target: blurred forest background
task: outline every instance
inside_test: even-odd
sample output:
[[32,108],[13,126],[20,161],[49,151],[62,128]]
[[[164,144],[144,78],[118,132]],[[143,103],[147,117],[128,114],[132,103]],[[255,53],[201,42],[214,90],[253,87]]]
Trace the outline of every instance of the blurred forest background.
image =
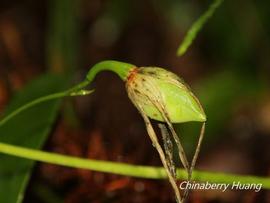
[[[225,172],[263,176],[270,176],[270,85],[270,1],[225,1],[205,26],[185,55],[180,58],[176,56],[176,50],[191,24],[207,9],[211,1],[188,0],[144,0],[130,1],[124,0],[36,1],[32,0],[10,1],[1,0],[0,5],[0,112],[2,112],[14,94],[35,78],[47,72],[57,73],[70,78],[69,86],[82,80],[90,67],[101,60],[110,59],[128,62],[140,66],[158,66],[166,68],[178,74],[190,85],[202,103],[208,117],[205,138],[196,168],[201,170]],[[49,151],[81,157],[146,165],[161,165],[159,158],[147,135],[143,121],[135,108],[128,99],[123,82],[113,74],[109,72],[99,74],[93,85],[96,91],[92,95],[65,100],[61,108],[61,112],[43,149]],[[37,163],[23,202],[57,203],[112,202],[174,202],[174,197],[169,182],[162,180],[149,180],[68,168],[42,163]],[[192,191],[188,202],[196,203],[203,202],[270,202],[270,194],[265,189],[257,193],[253,191],[228,191],[224,192],[213,190],[209,191]],[[196,123],[189,123],[176,126],[184,141],[184,145],[189,154],[193,151],[198,137],[200,124]]]

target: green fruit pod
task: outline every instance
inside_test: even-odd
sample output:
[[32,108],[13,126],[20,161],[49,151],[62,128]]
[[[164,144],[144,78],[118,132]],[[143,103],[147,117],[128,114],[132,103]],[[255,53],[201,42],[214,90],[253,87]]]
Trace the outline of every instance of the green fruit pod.
[[162,68],[156,67],[141,67],[139,68],[134,68],[130,71],[126,81],[126,88],[129,96],[132,101],[137,107],[139,106],[147,116],[155,120],[165,122],[164,115],[169,118],[170,122],[175,123],[180,123],[192,121],[205,122],[206,120],[206,116],[199,101],[187,86],[182,79],[175,74]]

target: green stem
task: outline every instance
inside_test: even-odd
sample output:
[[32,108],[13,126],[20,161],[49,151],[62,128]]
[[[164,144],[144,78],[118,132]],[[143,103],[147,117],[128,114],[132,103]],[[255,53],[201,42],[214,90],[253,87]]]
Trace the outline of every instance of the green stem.
[[92,93],[92,91],[84,90],[82,89],[91,83],[97,74],[98,73],[105,70],[112,71],[116,73],[122,80],[126,80],[130,70],[132,70],[135,66],[131,64],[116,61],[108,60],[109,61],[105,61],[98,63],[91,68],[87,75],[85,80],[71,88],[65,91],[52,94],[41,97],[34,100],[20,107],[1,120],[0,121],[0,127],[3,125],[12,118],[23,111],[37,104],[50,100],[64,97],[69,96],[73,96],[86,95]]
[[87,84],[84,80],[83,82],[78,84],[72,88],[68,90],[61,92],[55,93],[38,98],[30,102],[29,102],[22,106],[18,108],[5,117],[1,120],[0,121],[0,127],[4,125],[5,123],[18,114],[27,109],[40,103],[54,99],[60,98],[68,96],[73,96],[86,95],[91,93],[94,91],[83,90],[81,89],[87,85]]
[[[167,178],[166,172],[163,167],[155,167],[136,165],[106,161],[87,159],[79,158],[36,150],[16,146],[0,142],[0,152],[6,154],[18,157],[54,164],[70,167],[92,170],[96,171],[116,174],[129,176],[142,178],[161,179]],[[194,171],[192,176],[192,180],[205,182],[205,181],[217,183],[227,183],[231,184],[235,181],[239,181],[243,184],[248,183],[262,184],[262,188],[270,189],[270,178],[266,177],[246,176],[212,172]],[[179,179],[186,179],[187,175],[186,171],[182,169],[178,169],[177,172]]]
[[110,60],[106,60],[108,61],[103,61],[96,64],[91,68],[86,77],[89,82],[90,83],[100,71],[105,71],[103,70],[111,71],[115,72],[124,82],[126,80],[129,73],[135,66],[131,64]]
[[26,104],[17,109],[11,113],[7,116],[3,118],[0,122],[0,126],[4,125],[5,123],[18,114],[23,111],[39,103],[50,100],[66,96],[66,92],[58,92],[60,93],[50,94],[52,95],[47,95],[43,97],[41,97]]

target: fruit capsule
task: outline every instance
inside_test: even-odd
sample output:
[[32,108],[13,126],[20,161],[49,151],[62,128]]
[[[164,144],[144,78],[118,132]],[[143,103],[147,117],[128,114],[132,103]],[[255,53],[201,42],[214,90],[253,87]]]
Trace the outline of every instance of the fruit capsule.
[[162,68],[156,67],[141,67],[139,68],[134,68],[130,70],[126,80],[126,86],[129,97],[136,106],[140,106],[146,115],[152,119],[160,121],[164,121],[164,117],[161,112],[159,108],[157,108],[158,105],[162,108],[165,115],[169,118],[171,123],[179,123],[191,121],[195,121],[202,122],[206,121],[206,116],[198,100],[181,78],[180,78],[175,74]]

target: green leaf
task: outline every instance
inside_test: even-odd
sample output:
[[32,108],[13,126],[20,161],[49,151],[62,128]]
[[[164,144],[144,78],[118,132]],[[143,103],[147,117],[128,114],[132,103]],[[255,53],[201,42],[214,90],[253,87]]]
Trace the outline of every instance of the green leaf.
[[194,22],[190,29],[188,31],[183,41],[180,45],[177,51],[177,56],[181,56],[184,55],[184,54],[192,43],[193,41],[196,37],[198,33],[202,28],[207,21],[211,18],[215,11],[220,5],[223,1],[224,0],[214,0],[213,2],[206,11],[203,15],[200,16],[198,20]]
[[[29,147],[38,149],[41,148],[47,137],[59,109],[59,99],[39,104],[24,111],[17,115],[6,123],[0,128],[0,141],[20,146]],[[7,203],[19,203],[23,201],[24,194],[34,163],[35,162],[0,154],[0,202]],[[66,83],[62,77],[49,74],[43,76],[27,85],[23,90],[16,95],[6,109],[4,115],[6,115],[22,105],[39,97],[45,95],[60,91],[64,88]]]

